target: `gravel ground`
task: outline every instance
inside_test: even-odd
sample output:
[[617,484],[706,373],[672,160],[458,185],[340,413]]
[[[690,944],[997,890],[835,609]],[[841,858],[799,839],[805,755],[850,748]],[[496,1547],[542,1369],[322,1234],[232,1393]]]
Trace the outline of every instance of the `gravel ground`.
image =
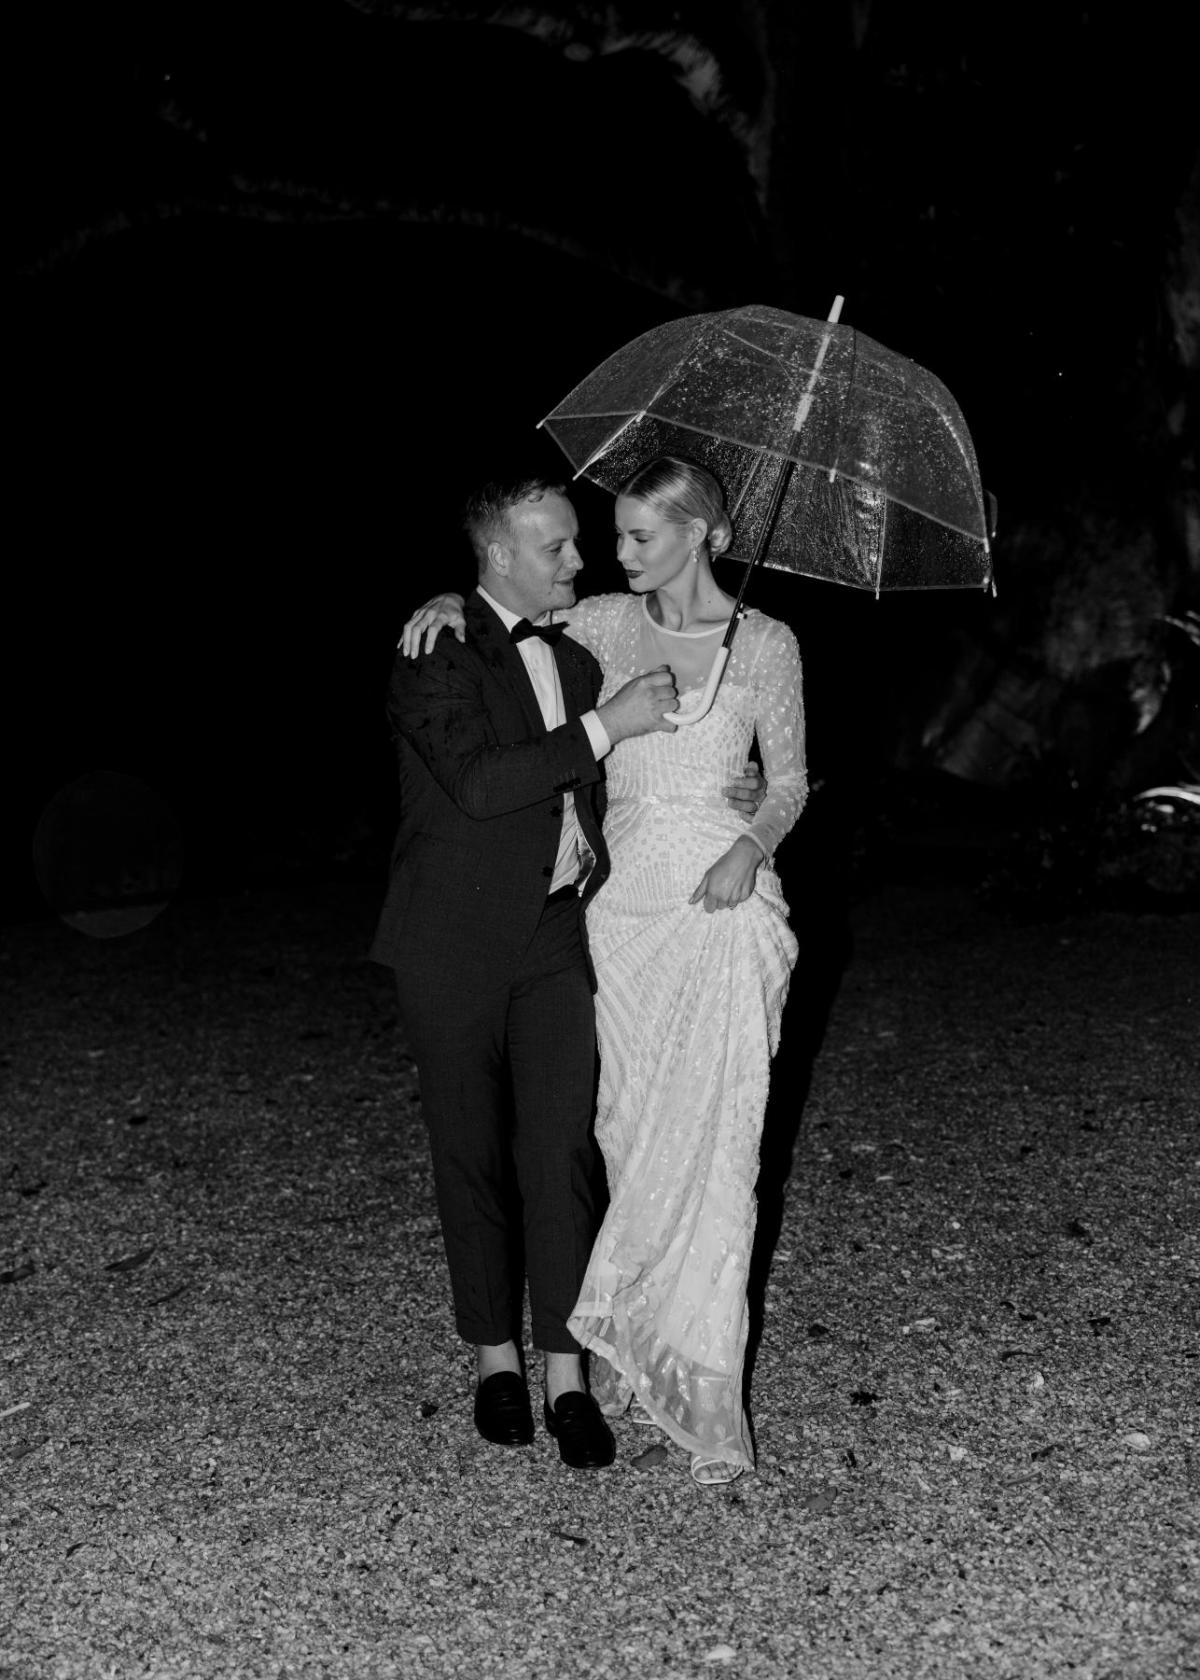
[[99,941],[49,922],[5,929],[0,970],[3,1100],[0,1430],[0,1673],[16,1678],[517,1676],[806,1676],[810,1680],[1032,1680],[1039,1676],[1146,1680],[1198,1674],[1196,1061],[1199,919],[1095,915],[1045,926],[1009,926],[959,891],[890,886],[853,909],[853,948],[810,1071],[825,945],[796,918],[805,955],[771,1114],[771,1191],[795,1154],[786,1193],[764,1199],[765,1290],[751,1396],[760,1470],[727,1490],[698,1490],[679,1451],[641,1468],[648,1432],[624,1423],[611,1471],[568,1473],[543,1433],[531,1450],[490,1449],[471,1429],[471,1364],[454,1335],[413,1072],[397,1030],[389,976],[362,960],[377,897],[354,887],[179,904],[138,935]]

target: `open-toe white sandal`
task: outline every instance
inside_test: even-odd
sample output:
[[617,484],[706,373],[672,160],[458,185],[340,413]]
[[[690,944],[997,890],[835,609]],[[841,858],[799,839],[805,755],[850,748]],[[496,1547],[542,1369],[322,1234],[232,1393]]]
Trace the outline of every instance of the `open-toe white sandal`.
[[704,1486],[721,1486],[730,1484],[744,1473],[745,1466],[717,1459],[710,1458],[697,1454],[691,1458],[691,1476],[698,1484]]
[[627,1416],[635,1425],[657,1427],[656,1421],[636,1397],[631,1400]]

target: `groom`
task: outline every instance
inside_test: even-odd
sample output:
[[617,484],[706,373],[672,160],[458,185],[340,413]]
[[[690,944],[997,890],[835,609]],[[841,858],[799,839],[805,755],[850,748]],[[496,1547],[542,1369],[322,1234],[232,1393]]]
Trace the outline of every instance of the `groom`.
[[535,1432],[518,1342],[526,1278],[534,1344],[545,1356],[544,1422],[566,1464],[577,1469],[607,1465],[616,1456],[612,1434],[584,1386],[579,1347],[567,1329],[594,1237],[592,1110],[595,1050],[592,977],[582,911],[610,869],[602,832],[602,757],[622,738],[672,728],[676,686],[666,666],[639,675],[599,707],[600,670],[589,653],[542,620],[575,601],[578,522],[561,486],[535,477],[487,484],[469,500],[463,517],[478,563],[479,588],[467,601],[465,641],[446,636],[419,662],[397,655],[387,708],[399,761],[401,810],[390,881],[371,956],[396,970],[402,1016],[418,1071],[459,1334],[477,1350],[475,1423],[484,1438],[501,1445],[529,1444]]

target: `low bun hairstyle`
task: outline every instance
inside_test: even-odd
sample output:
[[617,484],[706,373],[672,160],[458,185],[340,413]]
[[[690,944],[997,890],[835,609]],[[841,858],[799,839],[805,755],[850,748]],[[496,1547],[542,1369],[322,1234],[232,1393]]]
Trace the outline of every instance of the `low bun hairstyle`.
[[725,508],[724,493],[717,479],[702,465],[685,457],[661,455],[640,466],[618,489],[617,495],[632,497],[649,504],[663,519],[684,525],[695,519],[704,520],[708,533],[703,547],[711,560],[728,551],[733,539],[732,526]]

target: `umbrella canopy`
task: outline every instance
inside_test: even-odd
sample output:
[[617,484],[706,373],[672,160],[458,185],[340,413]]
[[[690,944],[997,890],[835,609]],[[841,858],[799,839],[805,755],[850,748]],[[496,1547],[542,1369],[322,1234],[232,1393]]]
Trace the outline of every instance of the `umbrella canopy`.
[[614,492],[635,469],[657,454],[687,455],[712,471],[725,490],[734,530],[733,557],[872,590],[987,586],[992,581],[988,521],[973,445],[958,405],[944,385],[926,369],[833,319],[823,322],[753,305],[674,320],[640,335],[597,367],[541,422],[581,475]]

